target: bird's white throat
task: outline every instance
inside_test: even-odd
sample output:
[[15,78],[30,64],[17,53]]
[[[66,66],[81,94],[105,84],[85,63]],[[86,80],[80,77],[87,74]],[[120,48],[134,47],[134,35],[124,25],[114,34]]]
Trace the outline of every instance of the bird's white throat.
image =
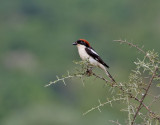
[[78,44],[77,46],[79,54],[82,60],[86,60],[89,59],[89,55],[87,53],[85,49],[86,47],[84,45],[80,45]]

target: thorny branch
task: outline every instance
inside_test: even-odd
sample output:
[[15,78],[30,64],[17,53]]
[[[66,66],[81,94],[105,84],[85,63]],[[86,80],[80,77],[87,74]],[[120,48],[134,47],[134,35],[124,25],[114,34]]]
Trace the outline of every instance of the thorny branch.
[[[131,47],[132,47],[136,48],[139,52],[143,53],[147,58],[148,56],[148,58],[151,62],[155,62],[151,59],[154,57],[150,57],[152,56],[147,52],[146,53],[143,49],[144,46],[141,47],[143,48],[137,47],[139,46],[125,40],[114,40],[115,42],[119,42],[120,44],[125,43],[123,44],[127,44]],[[157,62],[160,63],[160,61]],[[156,54],[157,54],[157,53],[156,52]]]
[[131,125],[133,125],[136,118],[141,108],[143,102],[152,84],[154,78],[156,74],[157,68],[157,66],[150,80],[147,88],[144,95],[142,97],[140,101],[140,103],[134,116],[132,121]]
[[[147,111],[148,109],[149,113],[153,115],[155,119],[157,119],[160,123],[160,117],[152,111],[149,107],[150,106],[148,106],[145,104],[143,102],[145,98],[151,85],[149,84],[147,88],[146,90],[145,88],[146,92],[145,94],[144,94],[142,99],[140,100],[136,97],[135,97],[130,93],[126,92],[123,88],[121,84],[120,85],[114,84],[113,86],[112,82],[109,82],[108,80],[101,76],[99,76],[94,73],[93,72],[94,77],[95,75],[97,79],[98,78],[106,82],[106,83],[110,83],[112,87],[116,87],[120,89],[123,93],[128,95],[130,98],[130,99],[134,99],[135,100],[141,104],[140,109],[137,111],[139,112],[141,108],[142,105]],[[86,114],[94,110],[95,109],[96,109],[102,106],[103,105],[99,105],[99,106],[94,107],[86,112],[85,114]],[[155,76],[155,74],[157,70],[157,67],[154,73],[154,77],[153,75],[149,83],[152,83],[153,79]],[[108,102],[104,103],[107,104],[108,104]],[[143,98],[143,101],[142,100]]]
[[156,66],[160,64],[158,63],[160,63],[158,59],[154,58],[156,59],[153,58],[155,57],[151,56],[152,54],[156,57],[157,57],[157,53],[153,54],[153,53],[150,54],[144,51],[142,46],[142,48],[141,48],[136,45],[133,45],[135,44],[129,42],[125,40],[114,40],[114,41],[127,44],[130,46],[135,48],[146,56],[150,61],[151,63],[152,61],[152,66],[155,62],[155,59],[156,60],[158,64],[155,65],[154,68],[155,66],[155,70],[152,74],[152,77],[151,77],[147,88],[143,90],[145,90],[145,95],[144,93],[140,101],[138,98],[134,97],[131,95],[130,96],[140,103],[134,116],[132,121],[131,125],[133,125],[137,115],[140,111],[141,108],[144,107],[148,110],[150,114],[152,114],[154,118],[158,120],[160,123],[160,116],[159,116],[152,111],[151,111],[150,107],[152,103],[156,101],[157,98],[159,98],[159,96],[156,98],[155,96],[154,99],[150,105],[148,106],[146,106],[143,102],[148,93],[149,90],[152,84],[154,78],[158,77],[157,75],[156,77],[157,70],[158,72],[158,66]]
[[[97,109],[101,112],[100,108],[107,104],[110,104],[112,107],[112,103],[117,101],[126,102],[126,103],[128,106],[127,110],[123,110],[126,111],[128,111],[128,121],[129,125],[133,125],[138,115],[141,117],[139,118],[144,118],[144,122],[146,122],[145,119],[149,118],[156,119],[160,124],[160,116],[153,112],[150,107],[151,107],[152,103],[156,101],[160,96],[154,96],[154,98],[150,104],[151,105],[146,105],[144,102],[145,99],[148,95],[149,97],[149,90],[152,84],[154,79],[156,80],[158,79],[160,80],[158,71],[160,68],[158,66],[160,63],[157,53],[151,52],[152,51],[145,52],[143,49],[143,47],[141,48],[136,45],[125,40],[116,40],[114,41],[127,44],[130,46],[135,48],[145,56],[143,57],[147,57],[148,58],[150,62],[148,62],[145,64],[144,60],[142,61],[138,60],[138,63],[134,63],[138,66],[138,70],[133,72],[136,74],[141,74],[139,70],[140,67],[144,68],[143,74],[146,69],[148,70],[146,71],[151,71],[147,74],[152,74],[152,76],[149,81],[148,85],[144,85],[142,89],[141,88],[137,88],[140,86],[137,84],[142,84],[144,83],[140,80],[139,82],[138,79],[140,77],[135,75],[132,79],[134,79],[134,82],[137,80],[137,83],[133,83],[134,84],[128,83],[124,83],[126,84],[119,82],[114,82],[111,78],[111,81],[101,76],[96,74],[97,73],[92,72],[92,70],[88,69],[88,64],[85,63],[87,62],[75,62],[76,64],[80,64],[82,67],[82,71],[80,71],[77,73],[73,74],[73,75],[68,72],[68,75],[61,78],[57,77],[57,80],[51,82],[47,85],[45,86],[49,86],[58,82],[61,81],[66,85],[65,82],[66,79],[77,77],[81,79],[83,84],[83,80],[82,78],[86,76],[94,76],[97,78],[102,80],[110,86],[110,89],[116,89],[118,90],[120,94],[116,94],[117,96],[115,99],[114,95],[112,99],[107,99],[107,101],[102,103],[100,102],[102,101],[98,100],[99,104],[99,105],[96,106],[85,112],[83,115],[85,115],[90,112],[96,109]],[[145,115],[141,112],[140,111],[143,107],[148,111],[149,115]],[[118,125],[122,125],[117,121],[110,121],[113,123],[117,124]],[[138,106],[135,106],[137,103],[133,103],[133,99],[134,100],[137,102],[138,102]],[[139,99],[140,95],[142,95],[141,99]],[[144,91],[144,93],[141,91],[142,90]],[[153,68],[154,66],[154,70]]]
[[134,44],[129,42],[125,40],[115,40],[114,41],[122,43],[120,44],[125,43],[132,47],[134,47],[138,50],[144,54],[146,54],[146,53],[143,49],[143,47],[141,48],[136,45],[134,45]]
[[100,107],[104,107],[102,106],[109,104],[112,106],[112,102],[121,101],[126,99],[124,98],[115,98],[114,96],[112,100],[107,99],[107,101],[103,103],[102,104],[100,100],[98,100],[99,103],[100,104],[95,107],[92,107],[91,109],[84,113],[82,114],[85,115],[94,110],[96,109],[100,110],[98,111],[101,112]]
[[73,74],[73,75],[68,72],[67,76],[62,76],[64,77],[60,78],[57,76],[56,75],[57,78],[58,79],[52,82],[52,81],[48,84],[44,86],[47,87],[60,81],[61,81],[65,84],[63,85],[66,85],[65,80],[68,79],[76,77],[80,78],[82,81],[83,82],[82,78],[85,74],[86,73],[81,73]]

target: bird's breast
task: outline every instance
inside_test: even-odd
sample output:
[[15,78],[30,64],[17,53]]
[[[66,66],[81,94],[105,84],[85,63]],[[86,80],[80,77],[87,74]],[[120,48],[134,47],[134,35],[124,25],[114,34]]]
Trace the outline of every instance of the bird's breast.
[[91,56],[90,57],[86,51],[84,46],[80,45],[76,46],[78,47],[78,51],[80,56],[82,60],[88,60],[90,63],[91,64],[95,66],[98,66],[99,63],[93,58]]
[[82,60],[86,60],[89,59],[89,55],[87,53],[85,49],[86,48],[80,45],[78,46],[76,47],[78,47],[78,51],[80,56]]

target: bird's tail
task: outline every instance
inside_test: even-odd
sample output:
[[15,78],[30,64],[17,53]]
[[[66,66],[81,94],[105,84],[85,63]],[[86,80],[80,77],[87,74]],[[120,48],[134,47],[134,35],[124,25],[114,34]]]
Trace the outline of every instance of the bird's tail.
[[110,79],[114,82],[116,82],[109,72],[105,69],[105,72]]
[[116,82],[112,76],[111,75],[106,69],[103,65],[102,65],[99,67],[104,70],[106,74],[112,81],[113,82],[115,83]]

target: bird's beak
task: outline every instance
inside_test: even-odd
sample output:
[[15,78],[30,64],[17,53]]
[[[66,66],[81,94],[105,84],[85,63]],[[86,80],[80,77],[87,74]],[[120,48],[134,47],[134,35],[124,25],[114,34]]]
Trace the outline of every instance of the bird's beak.
[[71,45],[77,45],[77,42],[75,42]]

